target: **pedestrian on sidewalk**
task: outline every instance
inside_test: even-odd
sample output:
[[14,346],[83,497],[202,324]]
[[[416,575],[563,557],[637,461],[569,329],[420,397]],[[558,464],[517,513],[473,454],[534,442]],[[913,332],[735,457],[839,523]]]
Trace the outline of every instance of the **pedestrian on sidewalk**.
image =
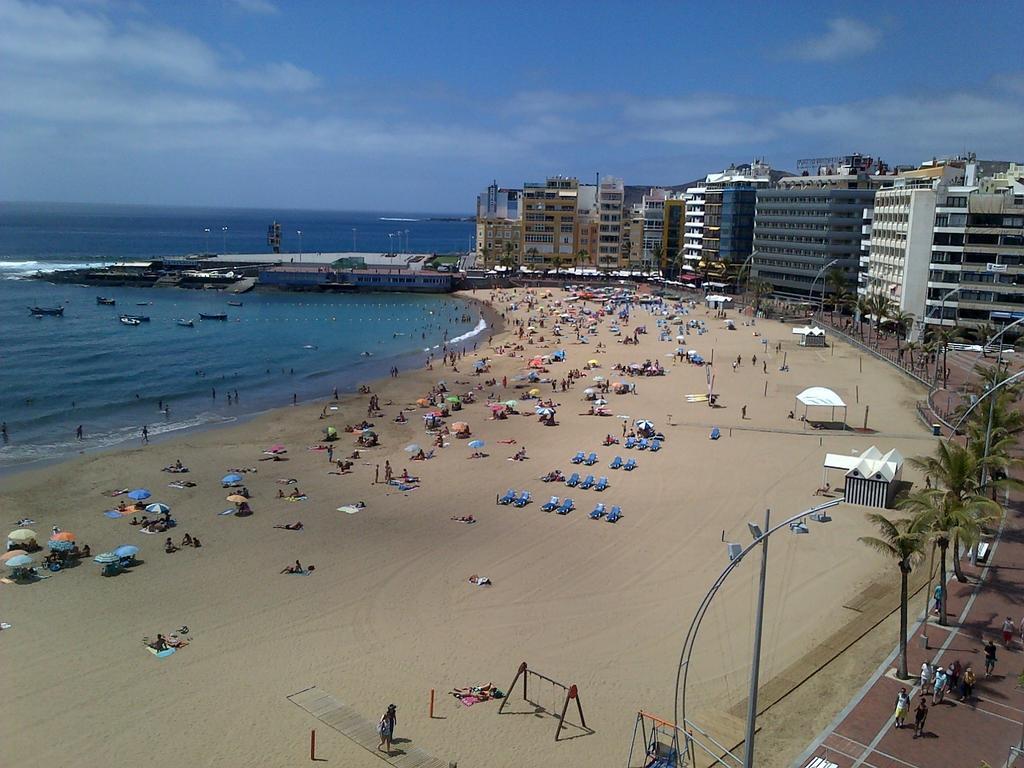
[[935,673],[934,690],[932,701],[932,706],[942,703],[947,689],[948,679],[946,671],[940,666]]
[[928,709],[926,699],[922,695],[915,711],[915,729],[914,738],[923,737],[924,729],[928,714]]
[[990,677],[993,672],[997,660],[996,653],[996,647],[990,638],[984,641],[985,663],[985,667],[986,677]]
[[931,667],[927,661],[922,662],[919,681],[922,696],[929,694],[931,691],[931,685],[933,676]]
[[936,614],[939,614],[941,610],[944,589],[942,584],[936,584],[933,603],[932,612]]
[[1007,616],[1002,626],[1002,631],[1004,646],[1008,649],[1010,646],[1015,628],[1012,618]]
[[391,751],[391,746],[397,719],[396,716],[396,705],[390,704],[379,722],[377,729],[380,737],[379,750],[383,747],[385,752],[390,755]]
[[909,713],[910,699],[906,688],[901,688],[896,699],[895,710],[895,728],[902,729],[905,724],[906,718]]
[[961,682],[960,688],[961,692],[960,701],[968,701],[972,696],[973,692],[973,688],[976,682],[976,677],[971,664],[968,664],[964,671]]
[[958,690],[962,671],[962,666],[960,660],[956,659],[948,665],[946,672],[948,682],[947,685],[948,691],[951,692]]

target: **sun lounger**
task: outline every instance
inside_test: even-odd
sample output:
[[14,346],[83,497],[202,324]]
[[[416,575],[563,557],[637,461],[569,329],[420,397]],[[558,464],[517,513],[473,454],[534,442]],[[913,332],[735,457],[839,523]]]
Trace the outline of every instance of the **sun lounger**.
[[523,491],[519,496],[514,502],[514,505],[521,508],[526,506],[532,500],[529,491]]
[[608,480],[606,476],[601,476],[598,480],[594,487],[594,491],[604,491],[608,486]]
[[509,489],[504,496],[499,499],[499,504],[506,505],[510,504],[516,500],[517,496],[517,492],[513,489]]
[[590,519],[600,519],[605,513],[605,503],[598,503],[589,515]]
[[564,515],[569,513],[574,508],[574,504],[572,498],[565,498],[560,506],[556,510],[558,514]]
[[661,441],[656,439],[651,441],[650,448],[650,452],[656,452],[661,449]]
[[550,512],[558,508],[560,501],[558,496],[552,496],[549,501],[542,505],[542,509],[547,512]]
[[585,455],[583,451],[579,451],[572,457],[571,462],[573,464],[582,464],[585,458]]
[[636,445],[636,439],[631,436],[626,439],[624,446],[627,449],[633,449]]
[[570,487],[574,487],[578,485],[580,481],[579,473],[574,472],[566,481],[566,485]]
[[591,466],[597,463],[598,457],[595,452],[591,452],[585,461],[586,465]]
[[613,506],[606,519],[608,523],[609,522],[614,523],[620,519],[622,515],[621,508],[618,506]]
[[647,450],[649,446],[649,442],[646,438],[642,438],[642,439],[638,441],[637,446],[636,446],[638,450]]
[[620,456],[615,456],[609,467],[612,469],[617,469],[622,468],[623,462]]
[[623,470],[630,471],[636,468],[637,464],[634,459],[630,458],[623,466]]
[[710,436],[709,436],[711,440],[716,440],[720,438],[720,430],[718,427],[714,427],[711,431]]
[[595,480],[593,475],[587,475],[582,482],[580,486],[583,489],[589,489],[594,486]]

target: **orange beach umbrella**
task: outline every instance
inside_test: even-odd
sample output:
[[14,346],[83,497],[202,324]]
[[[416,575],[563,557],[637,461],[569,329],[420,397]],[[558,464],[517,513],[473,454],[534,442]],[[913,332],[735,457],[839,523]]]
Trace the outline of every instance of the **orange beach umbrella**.
[[63,541],[74,542],[76,539],[75,535],[71,532],[67,531],[61,531],[50,536],[50,541]]

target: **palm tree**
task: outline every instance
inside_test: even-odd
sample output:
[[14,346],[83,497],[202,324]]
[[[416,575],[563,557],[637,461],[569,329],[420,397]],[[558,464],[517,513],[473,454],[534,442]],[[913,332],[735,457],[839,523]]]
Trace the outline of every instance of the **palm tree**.
[[654,268],[660,271],[662,267],[662,260],[664,256],[664,249],[661,243],[656,243],[652,249],[651,253],[652,255],[652,260]]
[[914,353],[921,350],[921,346],[918,342],[908,341],[905,346],[905,349],[909,356],[910,368],[912,372],[915,366],[914,361]]
[[[936,329],[932,335],[942,353],[942,366],[943,388],[948,384],[948,377],[947,358],[949,345],[962,337],[963,331],[958,326],[948,327],[943,326]],[[938,366],[936,366],[936,380],[938,377]]]
[[575,261],[577,266],[580,267],[589,259],[589,253],[585,250],[582,249],[575,253]]
[[[825,284],[829,290],[833,295],[841,291],[848,292],[848,285],[846,274],[841,270],[837,268],[832,268],[826,273],[825,280]],[[823,287],[823,292],[826,290]]]
[[899,658],[897,676],[901,679],[908,679],[907,658],[908,608],[908,578],[913,568],[922,560],[926,536],[919,528],[915,520],[905,518],[893,521],[878,513],[867,513],[867,519],[879,528],[881,537],[859,537],[859,541],[870,547],[879,553],[895,561],[901,575],[900,610]]
[[755,280],[750,286],[754,293],[754,302],[753,306],[755,313],[759,310],[761,301],[764,296],[768,295],[774,290],[774,286],[769,282],[765,280]]
[[863,326],[866,318],[871,314],[871,305],[872,307],[871,296],[859,296],[856,301],[855,308],[858,315],[858,329],[859,335],[862,341],[864,340]]
[[896,331],[897,349],[898,354],[902,355],[902,349],[900,344],[901,336],[905,341],[913,324],[915,315],[912,313],[903,312],[897,305],[893,305],[892,309],[888,317],[890,321],[895,327]]
[[846,307],[850,306],[854,299],[854,294],[847,289],[845,283],[835,288],[830,298],[830,321],[834,323],[834,313],[836,309],[842,310]]
[[992,324],[985,322],[975,327],[972,332],[975,341],[982,346],[982,357],[987,359],[986,342],[998,333],[996,329]]
[[947,532],[954,546],[954,570],[957,580],[963,583],[967,580],[960,569],[959,554],[962,544],[969,546],[976,542],[980,534],[982,525],[1001,512],[1000,506],[983,496],[988,486],[981,483],[983,460],[973,451],[954,443],[939,442],[933,456],[911,458],[909,462],[935,481],[936,487],[942,494],[944,499],[942,518],[938,520],[939,528]]
[[556,274],[557,275],[560,271],[563,261],[563,257],[559,254],[554,254],[551,259],[551,263],[553,267]]
[[881,293],[876,293],[869,296],[872,319],[875,329],[875,336],[876,344],[879,342],[882,325],[891,317],[894,307],[893,301],[888,297]]

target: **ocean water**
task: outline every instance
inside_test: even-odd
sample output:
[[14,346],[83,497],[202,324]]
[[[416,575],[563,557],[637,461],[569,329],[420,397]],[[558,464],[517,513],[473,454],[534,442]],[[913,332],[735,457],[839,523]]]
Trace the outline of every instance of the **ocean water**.
[[[9,440],[0,443],[0,468],[19,467],[138,439],[144,424],[154,439],[163,434],[237,419],[270,408],[328,395],[336,387],[344,393],[396,366],[403,368],[422,365],[430,349],[439,352],[444,343],[473,345],[484,328],[479,311],[449,296],[391,294],[327,295],[252,292],[241,296],[175,289],[96,288],[24,279],[26,273],[134,258],[206,250],[195,234],[196,223],[225,221],[239,251],[259,251],[272,214],[262,211],[214,211],[98,206],[40,206],[0,204],[0,421],[6,422]],[[415,218],[411,215],[287,212],[302,225],[304,250],[345,250],[345,245],[330,238],[356,226],[359,249],[371,247],[358,239],[384,236],[399,223],[379,217]],[[452,250],[473,225],[463,222],[402,222],[414,250]],[[66,306],[64,317],[34,318],[26,309],[30,306]],[[150,322],[129,328],[118,321],[120,313],[148,315]],[[228,312],[228,321],[200,321],[199,313]],[[97,294],[116,298],[117,306],[96,305]],[[177,319],[195,319],[195,328],[179,327]],[[239,401],[228,407],[227,394],[238,391]],[[75,439],[76,426],[83,426],[85,441]],[[243,302],[241,307],[227,306],[229,300]]]

